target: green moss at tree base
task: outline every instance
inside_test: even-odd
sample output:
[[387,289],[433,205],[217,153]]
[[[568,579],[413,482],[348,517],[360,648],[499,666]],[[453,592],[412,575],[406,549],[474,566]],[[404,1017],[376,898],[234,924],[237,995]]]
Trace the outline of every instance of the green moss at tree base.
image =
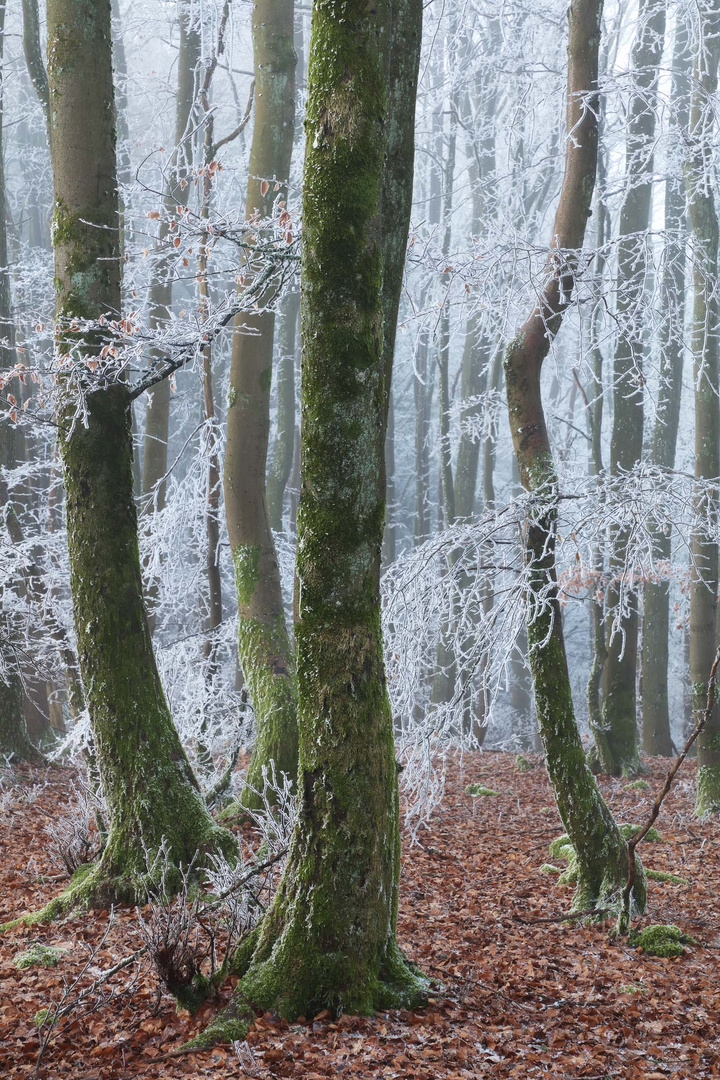
[[638,779],[624,786],[626,791],[644,791],[650,789],[650,784],[646,781],[642,779]]

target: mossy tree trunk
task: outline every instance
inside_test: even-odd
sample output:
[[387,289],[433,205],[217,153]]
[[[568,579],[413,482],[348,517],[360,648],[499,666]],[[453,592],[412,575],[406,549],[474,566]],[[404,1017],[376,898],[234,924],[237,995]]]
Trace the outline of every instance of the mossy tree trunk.
[[[674,467],[679,424],[684,354],[685,296],[685,253],[687,241],[686,204],[682,178],[668,177],[665,182],[665,257],[662,282],[663,319],[659,335],[660,357],[660,381],[651,455],[652,464],[669,469]],[[670,605],[670,586],[668,581],[649,582],[645,586],[643,621],[642,664],[642,749],[649,755],[671,756],[673,752],[668,696]],[[691,56],[687,15],[677,9],[673,53],[670,119],[680,145],[689,126],[690,80]],[[672,535],[661,530],[655,537],[656,558],[670,562]]]
[[[234,566],[238,600],[238,653],[255,716],[256,737],[242,801],[246,806],[257,802],[251,789],[263,787],[263,770],[274,762],[276,770],[295,780],[297,773],[297,689],[294,651],[287,628],[277,557],[267,509],[266,480],[275,314],[262,309],[237,316],[234,326],[228,407],[224,486],[227,526]],[[252,26],[255,78],[255,110],[246,202],[246,218],[266,219],[272,215],[275,200],[286,200],[294,133],[295,95],[294,0],[259,0],[253,7]]]
[[[610,468],[614,477],[632,469],[641,459],[643,434],[643,378],[644,331],[641,314],[646,283],[645,232],[649,226],[652,201],[653,157],[657,84],[665,31],[665,0],[640,0],[637,28],[631,56],[631,68],[637,88],[630,97],[627,125],[625,195],[620,213],[616,310],[619,328],[614,360],[613,395],[613,421]],[[632,597],[630,613],[623,620],[621,633],[608,630],[607,655],[603,672],[602,735],[595,744],[602,770],[613,775],[632,774],[638,766],[636,688],[639,616],[636,597]],[[607,604],[612,609],[620,602],[616,576],[623,574],[629,535],[623,528],[613,532]]]
[[[167,842],[174,862],[188,864],[197,852],[234,849],[233,836],[216,827],[206,808],[169,713],[155,663],[142,592],[135,506],[133,496],[129,390],[122,381],[97,391],[88,386],[86,421],[71,426],[73,400],[66,400],[60,410],[60,448],[64,472],[71,585],[80,666],[91,722],[97,763],[108,810],[109,834],[100,861],[84,882],[54,903],[58,910],[80,899],[91,902],[132,901],[142,892],[147,857]],[[51,140],[54,186],[54,226],[57,350],[62,357],[68,346],[67,322],[117,315],[121,307],[111,41],[111,0],[48,0],[48,52],[52,124]],[[71,334],[76,366],[91,361],[104,343],[100,327]]]
[[[714,105],[718,84],[718,64],[720,60],[720,3],[716,0],[703,0],[698,6],[698,33],[690,114],[688,159],[685,172],[689,217],[694,237],[692,342],[695,409],[695,475],[701,483],[695,498],[695,510],[698,520],[691,542],[690,629],[690,670],[695,721],[705,712],[708,682],[716,648],[718,571],[717,513],[717,490],[707,486],[720,475],[720,419],[718,411],[718,324],[720,313],[717,296],[719,224],[711,182],[714,138]],[[698,739],[697,813],[720,811],[720,711],[716,706]],[[709,536],[707,521],[712,523]]]
[[555,559],[558,482],[543,411],[540,383],[542,364],[559,329],[573,290],[577,251],[582,247],[593,194],[597,163],[597,82],[602,0],[571,0],[569,22],[566,158],[562,189],[553,229],[553,246],[540,306],[531,313],[507,348],[505,360],[506,389],[511,430],[523,487],[538,496],[527,523],[525,537],[525,559],[529,572],[528,646],[540,732],[545,749],[547,769],[555,792],[560,814],[577,856],[578,882],[573,906],[580,911],[607,901],[619,890],[627,877],[628,857],[626,845],[588,767],[574,716],[558,595]]
[[[395,941],[400,848],[398,792],[392,721],[383,665],[379,585],[385,490],[382,475],[392,326],[384,321],[397,311],[398,267],[406,241],[413,166],[413,127],[422,12],[420,0],[383,0],[372,7],[359,0],[331,0],[313,7],[304,192],[304,234],[302,291],[302,489],[298,523],[299,608],[297,626],[300,744],[299,813],[281,886],[257,936],[255,950],[235,997],[292,1017],[323,1009],[363,1012],[418,1000],[423,983],[404,959]],[[404,241],[394,219],[392,247],[386,250],[384,225],[398,195],[394,186],[402,186]]]

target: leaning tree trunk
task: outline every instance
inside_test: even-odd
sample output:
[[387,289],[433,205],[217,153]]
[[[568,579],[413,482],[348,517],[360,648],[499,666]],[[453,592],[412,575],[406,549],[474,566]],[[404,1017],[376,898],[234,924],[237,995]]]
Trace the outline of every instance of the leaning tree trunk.
[[[294,652],[287,627],[276,550],[268,516],[266,496],[266,468],[270,422],[270,395],[275,317],[273,310],[262,310],[262,299],[259,311],[239,314],[234,325],[228,406],[224,486],[227,526],[235,573],[238,601],[238,653],[255,717],[256,737],[242,801],[247,808],[258,801],[254,791],[263,788],[263,773],[273,761],[277,771],[295,780],[297,773],[297,690]],[[246,201],[246,217],[264,219],[271,216],[275,200],[286,199],[293,144],[295,101],[294,0],[258,0],[253,9],[252,26],[255,70],[255,112]]]
[[[662,56],[665,25],[665,0],[640,0],[637,29],[630,62],[637,87],[629,103],[626,151],[626,191],[620,215],[616,315],[620,327],[614,357],[613,402],[614,407],[610,467],[613,478],[633,469],[641,459],[643,434],[643,381],[644,330],[642,316],[646,281],[645,232],[649,228],[652,196],[655,103],[659,67]],[[638,766],[636,695],[638,624],[637,598],[632,597],[630,613],[622,621],[622,632],[609,630],[604,668],[601,737],[595,740],[601,769],[613,775],[632,774]],[[624,573],[628,541],[627,529],[613,530],[610,581],[607,592],[607,609],[613,609],[619,602],[619,587],[615,582]]]
[[[674,468],[679,423],[684,353],[685,295],[685,264],[687,237],[685,195],[682,178],[668,177],[665,182],[665,246],[661,296],[663,320],[659,332],[660,358],[660,379],[651,457],[652,464],[667,469]],[[642,656],[642,729],[643,749],[647,755],[671,756],[673,752],[668,695],[670,605],[670,586],[668,581],[646,582],[644,600]],[[690,48],[688,19],[679,9],[676,18],[671,95],[672,132],[677,136],[680,145],[689,126],[690,76]],[[671,559],[671,535],[662,529],[654,538],[657,559],[667,562]]]
[[142,894],[147,862],[165,844],[174,863],[188,865],[197,853],[234,849],[234,838],[212,822],[174,727],[157,672],[142,594],[135,504],[133,498],[129,387],[122,381],[98,388],[91,376],[104,336],[99,327],[67,333],[71,322],[115,317],[121,309],[111,41],[110,0],[87,6],[68,0],[48,0],[48,47],[52,118],[51,143],[54,185],[54,224],[57,352],[60,360],[70,347],[86,393],[86,418],[72,423],[76,405],[72,389],[61,381],[60,446],[64,472],[71,585],[79,660],[91,721],[98,767],[108,811],[109,833],[101,858],[92,871],[53,904],[50,913],[78,902],[132,901]]
[[[384,325],[384,312],[397,311],[395,261],[400,249],[385,250],[385,196],[398,197],[393,185],[404,187],[403,208],[408,207],[412,182],[413,124],[422,11],[420,0],[382,0],[371,8],[362,0],[335,0],[313,7],[304,191],[302,426],[303,483],[298,523],[299,612],[297,626],[300,741],[299,813],[282,882],[257,935],[254,954],[235,994],[235,1012],[249,1002],[291,1018],[323,1009],[357,1013],[419,1000],[423,983],[402,956],[395,939],[400,860],[398,792],[392,718],[385,683],[381,634],[379,581],[385,490],[382,475],[390,357],[382,342],[392,340],[392,325]],[[391,40],[400,43],[387,66],[387,33],[392,15]],[[397,221],[392,221],[393,248],[402,238]]]
[[[691,546],[690,629],[690,670],[695,721],[704,713],[708,694],[708,680],[716,649],[718,569],[717,517],[717,479],[720,473],[718,393],[718,323],[720,316],[717,292],[719,224],[712,187],[715,97],[718,85],[718,64],[720,60],[720,0],[700,0],[696,59],[694,67],[686,173],[688,208],[694,240],[692,349],[694,360],[693,379],[695,391],[695,474],[699,484],[695,499],[695,524]],[[698,768],[696,810],[699,814],[720,810],[720,711],[715,707],[698,740]]]
[[553,229],[553,246],[540,306],[534,310],[508,346],[505,361],[506,389],[511,430],[523,487],[537,496],[526,526],[524,555],[529,577],[528,646],[540,732],[545,749],[547,769],[556,795],[560,814],[577,856],[578,881],[574,901],[575,910],[585,910],[617,895],[628,874],[628,854],[626,845],[588,767],[574,716],[558,595],[555,556],[558,485],[541,399],[541,366],[559,329],[573,290],[578,248],[582,247],[593,194],[597,163],[597,82],[602,0],[571,0],[569,20],[566,157],[563,184]]

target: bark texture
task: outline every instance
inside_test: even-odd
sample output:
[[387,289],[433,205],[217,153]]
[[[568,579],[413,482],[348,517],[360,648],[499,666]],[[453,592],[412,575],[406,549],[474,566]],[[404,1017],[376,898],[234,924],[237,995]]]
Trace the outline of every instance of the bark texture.
[[[557,588],[555,553],[558,483],[543,411],[540,381],[542,364],[559,329],[573,291],[578,249],[582,248],[597,169],[597,79],[602,0],[571,0],[569,22],[566,159],[562,190],[553,228],[553,244],[540,306],[533,311],[508,347],[505,359],[506,389],[511,430],[523,487],[538,495],[525,529],[525,558],[530,571],[528,642],[536,707],[548,772],[557,798],[558,809],[577,856],[578,880],[573,907],[582,911],[615,896],[627,877],[628,857],[626,845],[588,767],[574,716]],[[644,901],[643,876],[640,870],[636,900],[641,907]]]
[[[175,124],[175,151],[168,169],[164,203],[158,236],[158,249],[159,259],[149,296],[149,325],[152,330],[160,327],[169,317],[173,287],[168,265],[162,254],[164,247],[169,244],[170,225],[175,213],[175,206],[187,204],[190,186],[182,187],[189,171],[187,163],[188,155],[187,139],[191,116],[196,105],[197,89],[197,73],[201,55],[201,40],[199,30],[193,20],[193,6],[191,0],[178,0],[178,19],[180,35],[177,69],[178,77]],[[162,510],[165,500],[165,484],[160,482],[167,472],[170,404],[170,385],[167,379],[154,386],[146,411],[143,453],[142,492],[148,502],[157,485],[156,507]]]
[[[238,604],[238,653],[255,716],[256,734],[243,802],[246,806],[257,802],[252,790],[263,787],[263,770],[274,760],[276,770],[295,780],[297,773],[297,689],[294,652],[287,627],[276,551],[267,510],[266,479],[275,316],[273,310],[265,310],[238,315],[234,327],[229,391],[224,486],[227,527],[235,570]],[[286,199],[294,132],[295,95],[294,0],[257,0],[252,17],[255,81],[255,112],[246,203],[246,219],[264,219],[272,215],[274,201]],[[253,271],[251,259],[245,277]]]
[[[175,862],[188,864],[197,851],[234,850],[234,838],[216,827],[207,811],[169,713],[155,663],[142,592],[132,474],[129,391],[123,382],[87,394],[87,421],[70,428],[71,400],[60,409],[60,448],[64,472],[71,585],[80,667],[92,724],[96,760],[108,809],[109,836],[98,864],[49,908],[48,914],[77,902],[133,901],[142,894],[147,852],[153,854],[165,839]],[[111,44],[110,0],[48,0],[48,56],[52,115],[51,144],[54,184],[54,226],[57,348],[61,356],[67,349],[67,323],[74,318],[93,320],[119,311],[121,303]],[[93,358],[103,343],[101,330],[72,334],[77,363]]]
[[[686,203],[682,178],[669,177],[665,182],[665,258],[662,281],[662,298],[664,318],[660,330],[660,381],[651,455],[652,464],[669,469],[674,468],[680,413],[684,351],[683,347],[685,316],[685,253],[687,240]],[[644,599],[642,657],[642,744],[646,755],[673,755],[668,697],[670,602],[670,587],[667,581],[646,583]],[[683,139],[689,125],[691,54],[687,17],[678,8],[673,49],[671,96],[671,122],[678,139]],[[671,536],[663,531],[655,537],[656,558],[669,561],[671,556]]]
[[[705,711],[710,673],[716,651],[718,570],[717,515],[717,489],[706,485],[720,475],[720,416],[718,410],[718,321],[720,317],[717,296],[719,226],[711,180],[714,131],[714,101],[718,85],[718,64],[720,60],[720,3],[716,0],[703,0],[698,6],[698,41],[694,67],[686,173],[689,218],[694,236],[692,345],[695,410],[695,474],[706,490],[699,487],[694,501],[698,522],[691,541],[690,610],[690,671],[692,684],[694,721],[699,719]],[[720,811],[720,712],[715,706],[698,740],[697,813]]]
[[[421,21],[420,0],[383,0],[371,9],[362,0],[328,0],[313,7],[305,168],[302,327],[302,489],[298,523],[299,614],[297,624],[300,746],[299,813],[281,886],[256,938],[255,950],[236,994],[236,1009],[246,1000],[290,1018],[324,1009],[360,1012],[417,1001],[424,984],[404,959],[395,941],[400,850],[398,793],[392,719],[385,685],[380,620],[379,584],[385,489],[381,481],[388,388],[383,311],[396,309],[398,299],[383,295],[383,286],[397,288],[398,276],[385,274],[384,197],[391,181],[405,187],[403,206],[408,206],[412,176],[412,135]],[[393,149],[401,138],[406,150],[394,158]],[[389,53],[391,40],[402,44]]]
[[[631,56],[636,88],[630,99],[627,124],[625,195],[620,213],[616,314],[620,328],[615,351],[613,386],[613,421],[610,468],[613,477],[631,470],[641,459],[643,438],[643,376],[644,330],[642,316],[646,279],[645,233],[650,223],[657,82],[665,32],[665,0],[640,0],[637,29]],[[603,672],[602,729],[596,735],[596,747],[602,770],[613,775],[632,774],[638,766],[636,691],[639,616],[635,598],[629,616],[623,621],[622,632],[608,633],[607,656]],[[614,531],[607,602],[613,608],[619,600],[617,577],[623,573],[628,541],[626,530]]]
[[277,400],[277,432],[274,442],[272,459],[267,482],[267,502],[270,527],[276,531],[281,531],[283,524],[283,510],[285,493],[292,469],[295,433],[295,371],[297,330],[300,301],[300,292],[295,290],[287,295],[283,303],[279,341]]

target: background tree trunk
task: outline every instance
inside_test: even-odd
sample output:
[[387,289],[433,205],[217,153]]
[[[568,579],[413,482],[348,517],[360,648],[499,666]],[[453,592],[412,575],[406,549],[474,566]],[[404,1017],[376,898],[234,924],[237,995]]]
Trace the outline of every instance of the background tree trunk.
[[[718,410],[718,324],[720,316],[717,293],[719,226],[711,180],[713,155],[715,97],[717,92],[720,55],[720,3],[716,0],[702,0],[698,5],[699,22],[690,113],[689,144],[686,178],[689,217],[695,241],[693,272],[693,315],[692,338],[695,415],[695,475],[705,486],[696,493],[695,512],[699,520],[692,536],[690,588],[690,670],[695,721],[706,708],[708,681],[717,645],[718,542],[714,537],[717,527],[717,487],[707,491],[707,481],[715,481],[720,473],[720,418]],[[699,814],[720,810],[720,710],[716,707],[698,740],[698,768],[696,809]],[[713,538],[708,537],[707,521],[711,523]]]
[[[620,215],[616,312],[620,327],[615,353],[613,385],[613,421],[610,468],[612,477],[633,469],[641,459],[643,440],[643,380],[644,329],[642,311],[646,281],[645,232],[649,226],[652,197],[653,153],[656,116],[655,105],[659,65],[662,57],[665,26],[665,0],[640,0],[637,28],[630,61],[637,88],[629,103],[626,151],[626,191]],[[622,625],[623,633],[608,631],[607,656],[603,671],[602,738],[596,741],[601,768],[612,775],[633,774],[638,764],[636,697],[638,622],[637,598],[631,598],[632,609]],[[617,528],[613,535],[607,603],[611,609],[618,604],[619,590],[614,580],[624,569],[628,538],[625,531]]]
[[[234,322],[224,475],[225,508],[238,597],[238,653],[255,718],[256,734],[243,802],[247,807],[257,801],[251,790],[264,787],[262,771],[274,761],[276,769],[294,779],[297,774],[297,691],[294,653],[287,627],[276,551],[268,515],[266,496],[266,469],[270,422],[270,404],[275,316],[271,309],[239,314]],[[255,112],[247,191],[246,218],[269,218],[276,200],[286,200],[294,133],[295,91],[294,0],[260,0],[254,5],[252,23],[255,73]]]
[[[172,302],[173,283],[163,249],[169,242],[170,224],[176,213],[176,205],[187,205],[190,186],[181,186],[189,171],[187,139],[192,114],[197,105],[198,71],[201,55],[201,37],[193,18],[197,18],[191,0],[178,0],[178,19],[180,35],[177,69],[177,87],[175,129],[175,149],[168,168],[164,201],[157,241],[158,261],[148,298],[150,330],[156,330],[168,319]],[[142,488],[146,511],[152,509],[151,497],[155,489],[167,472],[170,404],[170,384],[167,378],[154,387],[146,411],[143,453]],[[157,488],[156,503],[158,509],[162,509],[165,502],[165,483]],[[150,592],[153,596],[158,586],[151,582]]]
[[[661,291],[663,318],[660,328],[660,382],[651,456],[652,464],[669,469],[674,467],[680,414],[684,353],[683,344],[685,317],[686,202],[682,179],[670,177],[665,181],[665,257]],[[673,752],[668,699],[670,600],[670,586],[668,581],[650,582],[645,585],[642,654],[642,727],[643,749],[649,755],[671,756]],[[671,108],[673,130],[682,141],[689,125],[691,55],[687,15],[677,9],[672,67]],[[670,563],[672,537],[663,531],[654,538],[657,557]]]
[[268,515],[271,528],[278,532],[282,530],[285,491],[291,474],[294,449],[296,404],[295,399],[295,370],[297,331],[301,292],[295,288],[283,299],[279,345],[277,391],[277,432],[274,442],[272,459],[267,484],[267,495]]

